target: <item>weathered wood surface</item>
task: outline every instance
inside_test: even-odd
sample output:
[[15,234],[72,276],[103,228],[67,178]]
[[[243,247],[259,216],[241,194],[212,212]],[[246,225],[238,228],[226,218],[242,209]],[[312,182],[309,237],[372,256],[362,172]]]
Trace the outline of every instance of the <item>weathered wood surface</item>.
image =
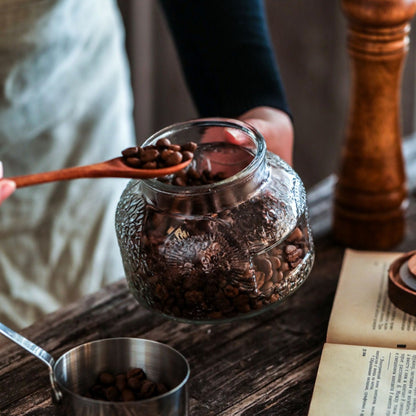
[[[273,310],[258,317],[234,323],[217,325],[195,325],[181,324],[153,315],[138,305],[129,293],[123,279],[102,290],[50,315],[21,332],[25,335],[57,358],[73,346],[92,340],[109,337],[126,336],[143,337],[167,343],[180,351],[189,359],[191,367],[190,390],[190,416],[214,415],[219,416],[306,415],[312,393],[344,251],[343,247],[334,242],[329,232],[333,177],[311,191],[309,198],[311,221],[316,243],[316,261],[311,275],[297,293]],[[44,364],[8,340],[0,338],[0,415],[5,416],[39,415],[50,416],[57,414],[51,399],[47,368]],[[404,251],[416,248],[416,201],[412,194],[407,215],[407,230],[405,240],[394,249]],[[416,145],[404,148],[409,160],[414,160]],[[414,190],[414,180],[410,177],[409,187]],[[408,172],[412,173],[414,168],[410,163]]]

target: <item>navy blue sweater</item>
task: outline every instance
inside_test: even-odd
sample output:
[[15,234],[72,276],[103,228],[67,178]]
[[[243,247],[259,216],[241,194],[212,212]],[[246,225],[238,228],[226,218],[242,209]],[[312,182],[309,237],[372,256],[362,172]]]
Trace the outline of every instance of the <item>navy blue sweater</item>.
[[289,112],[266,22],[264,6],[261,0],[160,0],[175,42],[187,83],[200,116],[236,117],[254,106],[271,106]]

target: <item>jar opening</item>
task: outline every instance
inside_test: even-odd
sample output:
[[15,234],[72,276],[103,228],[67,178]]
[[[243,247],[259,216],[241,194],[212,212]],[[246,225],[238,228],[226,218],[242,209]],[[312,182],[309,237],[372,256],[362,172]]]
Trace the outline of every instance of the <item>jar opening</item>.
[[168,138],[172,143],[181,144],[191,141],[196,142],[198,146],[192,163],[187,169],[173,176],[159,179],[152,179],[144,180],[145,186],[170,194],[197,194],[215,191],[216,188],[225,186],[256,171],[265,158],[266,150],[264,139],[254,128],[247,124],[236,120],[222,119],[198,119],[193,121],[175,124],[156,133],[145,142],[144,146],[153,144],[162,138]]

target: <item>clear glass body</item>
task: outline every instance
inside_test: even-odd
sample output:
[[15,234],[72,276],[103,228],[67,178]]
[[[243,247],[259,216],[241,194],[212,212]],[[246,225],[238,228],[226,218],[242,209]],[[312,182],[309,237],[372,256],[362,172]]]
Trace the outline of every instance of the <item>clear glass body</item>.
[[[199,143],[192,167],[199,172],[209,171],[215,174],[220,173],[225,179],[216,182],[185,186],[177,186],[154,179],[129,182],[121,197],[116,214],[116,230],[129,288],[139,303],[151,310],[180,321],[206,323],[226,321],[253,316],[278,304],[294,292],[309,275],[314,259],[314,248],[309,223],[304,186],[295,171],[277,156],[267,151],[264,140],[260,134],[247,124],[233,120],[219,119],[201,119],[167,127],[149,138],[144,145],[154,144],[158,139],[168,137],[175,145],[193,141]],[[240,140],[238,145],[231,143],[237,136]]]

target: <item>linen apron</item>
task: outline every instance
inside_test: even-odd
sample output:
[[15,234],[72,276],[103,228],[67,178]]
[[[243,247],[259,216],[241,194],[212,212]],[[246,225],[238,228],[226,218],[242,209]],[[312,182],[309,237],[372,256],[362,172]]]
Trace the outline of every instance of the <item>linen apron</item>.
[[[0,159],[3,163],[5,176],[19,175],[99,162],[119,155],[122,149],[134,144],[132,113],[133,108],[127,60],[124,53],[124,34],[116,3],[112,0],[0,0]],[[0,321],[15,328],[26,326],[41,316],[88,293],[98,290],[104,284],[123,277],[121,258],[115,236],[114,217],[116,204],[127,180],[111,179],[84,179],[40,185],[19,189],[0,206]]]

